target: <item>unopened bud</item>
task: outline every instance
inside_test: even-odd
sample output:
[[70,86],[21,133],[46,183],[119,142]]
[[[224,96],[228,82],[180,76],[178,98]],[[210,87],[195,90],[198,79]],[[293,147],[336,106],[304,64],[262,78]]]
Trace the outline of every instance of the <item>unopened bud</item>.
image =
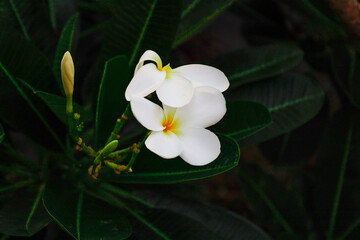
[[72,96],[74,87],[74,76],[75,72],[74,71],[74,67],[73,60],[69,51],[67,51],[64,55],[61,62],[61,71],[62,81],[64,89],[65,95],[69,97],[70,96]]
[[118,140],[113,140],[104,147],[101,154],[104,156],[105,156],[114,151],[118,146]]

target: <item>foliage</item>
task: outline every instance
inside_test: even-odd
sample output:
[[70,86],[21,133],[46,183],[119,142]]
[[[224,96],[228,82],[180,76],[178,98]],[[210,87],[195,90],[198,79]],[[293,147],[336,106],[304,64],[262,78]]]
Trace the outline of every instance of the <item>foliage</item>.
[[[0,233],[5,235],[0,239],[23,237],[39,239],[54,232],[47,224],[58,225],[73,239],[192,239],[196,240],[207,239],[358,239],[360,235],[359,203],[359,155],[356,147],[359,142],[359,42],[344,13],[331,1],[267,0],[210,0],[148,0],[132,1],[98,0],[36,1],[9,0],[0,2],[0,158],[0,194]],[[210,128],[220,139],[221,153],[216,160],[205,166],[191,166],[179,158],[163,159],[143,147],[147,132],[134,119],[124,95],[140,56],[147,49],[157,51],[166,64],[171,57],[175,63],[200,62],[221,69],[230,81],[230,87],[224,94],[227,101],[227,112],[222,120]],[[71,51],[75,65],[74,115],[66,112],[68,99],[63,94],[60,66],[64,51]],[[238,34],[243,41],[242,48],[228,46],[217,49],[213,43],[221,44]],[[236,31],[224,34],[226,20],[224,16],[240,24]],[[108,154],[109,144],[121,149]],[[295,156],[299,149],[305,149],[306,153]],[[213,31],[221,32],[215,37]]]

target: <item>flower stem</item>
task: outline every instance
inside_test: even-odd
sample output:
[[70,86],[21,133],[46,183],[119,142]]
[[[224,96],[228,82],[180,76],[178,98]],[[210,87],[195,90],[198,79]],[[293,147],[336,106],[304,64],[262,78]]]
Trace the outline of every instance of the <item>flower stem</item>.
[[347,134],[345,144],[344,153],[340,169],[335,195],[331,215],[327,237],[327,240],[332,240],[333,238],[334,231],[336,222],[337,213],[338,209],[344,181],[347,165],[349,156],[352,138],[354,123],[355,122],[351,121],[350,124]]
[[131,112],[130,104],[128,104],[124,112],[121,117],[122,118],[118,118],[115,125],[113,130],[110,135],[106,143],[107,144],[112,141],[119,138],[118,134],[121,130],[126,120],[130,117],[132,113]]
[[134,149],[130,160],[127,166],[126,167],[127,170],[129,170],[132,166],[136,159],[147,138],[151,133],[151,131],[148,131],[145,135],[142,141],[136,145],[135,149]]
[[134,147],[135,146],[130,146],[130,147],[116,151],[111,153],[107,155],[107,157],[112,158],[117,157],[119,155],[128,153],[133,151]]

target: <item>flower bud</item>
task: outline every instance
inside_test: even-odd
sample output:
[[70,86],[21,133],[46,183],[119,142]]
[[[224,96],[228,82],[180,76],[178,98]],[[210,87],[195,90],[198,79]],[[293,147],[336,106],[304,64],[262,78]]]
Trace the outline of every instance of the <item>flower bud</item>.
[[105,156],[114,151],[118,146],[118,140],[113,140],[104,147],[101,154],[104,156]]
[[74,74],[75,74],[74,70],[74,66],[73,61],[71,55],[69,51],[67,51],[64,55],[61,62],[61,71],[62,81],[64,89],[65,94],[67,97],[72,96],[74,87]]

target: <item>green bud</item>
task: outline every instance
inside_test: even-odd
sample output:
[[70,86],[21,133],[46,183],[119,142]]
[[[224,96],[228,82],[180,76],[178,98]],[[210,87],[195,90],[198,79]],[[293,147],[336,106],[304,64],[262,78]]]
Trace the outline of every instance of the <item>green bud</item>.
[[80,114],[78,113],[74,113],[74,119],[76,120],[80,119]]
[[104,147],[101,153],[104,157],[105,156],[109,154],[115,150],[118,146],[118,140],[113,140]]

